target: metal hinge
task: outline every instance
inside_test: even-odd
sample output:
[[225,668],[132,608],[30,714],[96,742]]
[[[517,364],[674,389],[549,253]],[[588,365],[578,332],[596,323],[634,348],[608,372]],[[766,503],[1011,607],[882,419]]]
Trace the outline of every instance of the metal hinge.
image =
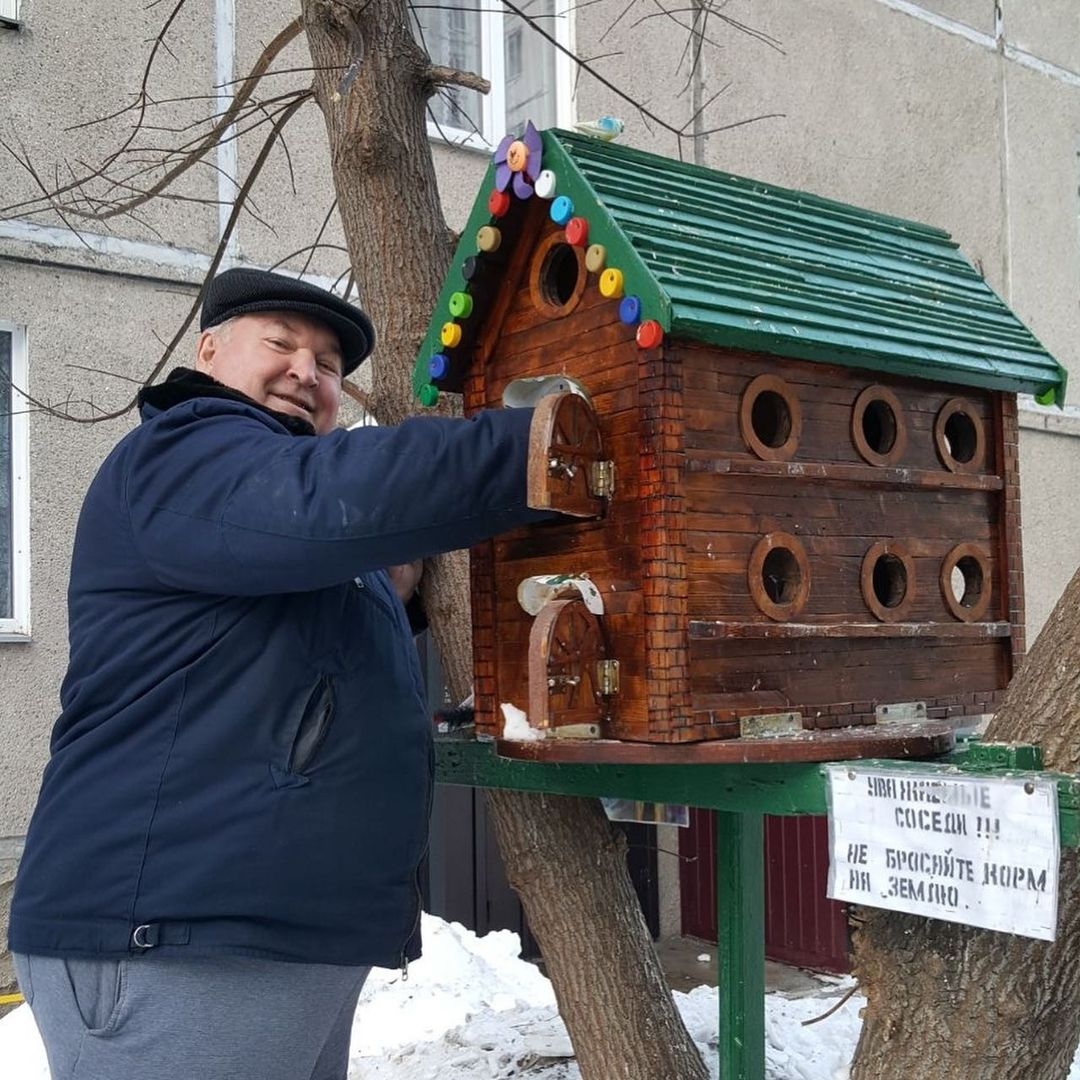
[[610,696],[619,692],[619,660],[601,660],[596,663],[596,684],[597,692],[603,696]]
[[798,710],[779,713],[747,715],[739,718],[740,738],[766,737],[795,734],[803,731],[802,714]]
[[927,720],[927,707],[924,701],[913,701],[878,705],[875,709],[875,719],[877,724],[896,723],[907,723]]
[[546,738],[559,739],[598,739],[600,735],[600,726],[595,724],[572,724],[549,728],[546,733]]
[[609,498],[613,496],[615,488],[615,462],[608,459],[592,462],[590,470],[590,480],[589,484],[590,494],[596,497]]

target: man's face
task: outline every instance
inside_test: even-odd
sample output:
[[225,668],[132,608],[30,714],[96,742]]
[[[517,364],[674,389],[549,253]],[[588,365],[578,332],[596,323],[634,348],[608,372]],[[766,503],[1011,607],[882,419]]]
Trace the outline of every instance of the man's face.
[[203,332],[198,341],[196,368],[227,386],[239,391],[268,408],[308,420],[320,435],[334,429],[340,404],[342,375],[341,347],[336,334],[322,323],[293,312],[243,314],[223,326]]

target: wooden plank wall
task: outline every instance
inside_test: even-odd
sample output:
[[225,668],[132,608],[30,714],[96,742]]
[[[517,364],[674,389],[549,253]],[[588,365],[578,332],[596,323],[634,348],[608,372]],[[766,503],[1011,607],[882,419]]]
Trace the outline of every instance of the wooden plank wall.
[[593,398],[605,448],[616,464],[616,490],[604,521],[559,522],[510,533],[473,551],[473,608],[478,730],[493,735],[502,732],[501,702],[526,708],[528,643],[533,620],[516,601],[518,583],[526,577],[554,573],[589,574],[601,590],[605,604],[604,625],[611,655],[619,660],[621,685],[616,702],[617,730],[624,737],[645,735],[647,708],[641,572],[641,503],[639,499],[639,356],[634,327],[623,324],[618,317],[619,301],[602,297],[597,288],[598,274],[591,274],[579,304],[570,314],[554,319],[538,310],[529,292],[530,259],[538,244],[560,229],[543,214],[547,204],[537,199],[511,257],[494,312],[485,326],[466,390],[466,410],[500,406],[505,385],[514,378],[562,374],[581,380]]
[[[1000,583],[1008,579],[1006,542],[1004,485],[996,475],[1002,466],[999,394],[879,376],[873,373],[681,344],[673,347],[681,366],[685,400],[687,469],[685,481],[693,708],[711,713],[717,721],[749,712],[802,709],[806,727],[873,722],[875,704],[921,700],[935,717],[989,711],[1011,673],[1011,636],[1018,609]],[[762,373],[782,374],[802,406],[802,428],[798,448],[789,463],[761,461],[745,444],[737,421],[741,395],[751,379]],[[762,535],[785,532],[801,541],[810,567],[811,589],[804,608],[788,626],[771,618],[756,605],[748,587],[748,562]],[[852,436],[852,406],[859,393],[872,383],[889,388],[899,400],[908,438],[902,458],[887,469],[869,464],[857,452]],[[875,618],[862,597],[862,558],[875,541],[900,541],[912,557],[914,598],[901,623],[891,625]],[[935,449],[934,420],[943,404],[961,396],[984,422],[987,466],[979,475],[957,475],[946,470]],[[961,622],[948,610],[939,581],[942,560],[956,544],[973,542],[989,556],[985,588],[992,589],[990,608],[978,623]]]

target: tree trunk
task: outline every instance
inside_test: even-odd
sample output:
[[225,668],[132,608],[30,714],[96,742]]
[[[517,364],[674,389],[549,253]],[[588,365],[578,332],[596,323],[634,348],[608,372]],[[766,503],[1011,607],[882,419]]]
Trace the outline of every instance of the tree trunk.
[[641,909],[626,870],[626,841],[611,829],[598,800],[491,791],[488,798],[511,884],[521,897],[529,923],[540,945],[583,1077],[610,1080],[617,1077],[646,1080],[707,1080],[708,1072],[677,1011],[655,955]]
[[[1080,858],[1068,851],[1061,861],[1057,939],[1049,943],[876,909],[859,909],[855,946],[855,968],[868,1000],[851,1080],[934,1080],[953,1076],[973,1080],[1052,1080],[1067,1077],[1080,1030]],[[1067,772],[1080,772],[1080,574],[1078,570],[1008,690],[1004,703],[986,731],[987,740],[1033,742],[1043,747],[1046,768]]]
[[[378,343],[373,363],[373,398],[381,422],[396,423],[412,412],[411,369],[452,255],[439,201],[425,122],[425,104],[432,90],[427,60],[411,37],[405,0],[303,0],[303,16],[314,66],[316,98],[325,117],[340,215],[361,297],[374,322]],[[674,1007],[629,879],[625,856],[596,801],[497,792],[489,797],[503,858],[541,946],[585,1080],[705,1080],[707,1072]],[[467,556],[460,552],[429,562],[423,587],[426,607],[452,695],[459,701],[469,692],[472,677]]]

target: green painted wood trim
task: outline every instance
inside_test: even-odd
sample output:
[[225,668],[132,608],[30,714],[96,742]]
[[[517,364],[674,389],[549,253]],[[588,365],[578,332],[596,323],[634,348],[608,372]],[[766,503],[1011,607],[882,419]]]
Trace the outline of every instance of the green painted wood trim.
[[611,796],[737,812],[781,814],[825,814],[825,789],[818,764],[770,765],[681,766],[653,765],[549,765],[498,758],[490,743],[438,738],[437,743],[437,779],[441,782],[465,786],[505,788],[546,793],[600,797]]
[[655,319],[667,333],[671,328],[671,307],[669,299],[640,255],[634,248],[605,204],[601,195],[594,189],[559,140],[564,133],[554,130],[543,132],[544,148],[543,166],[555,172],[557,180],[556,196],[568,196],[574,205],[575,216],[585,217],[589,223],[588,244],[602,244],[607,250],[606,266],[623,271],[625,295],[638,295],[642,304],[642,320]]
[[765,1080],[765,1035],[764,822],[761,814],[718,812],[716,818],[717,967],[719,1016],[719,1080]]
[[[490,743],[457,737],[436,738],[437,781],[450,784],[596,797],[608,796],[685,805],[733,813],[787,815],[823,815],[827,813],[824,765],[808,763],[764,765],[557,765],[499,759]],[[1080,847],[1080,777],[1024,767],[1041,759],[1036,746],[968,743],[949,755],[930,761],[864,760],[856,764],[897,771],[917,771],[953,775],[1054,779],[1058,784],[1059,826],[1062,847]]]
[[422,387],[431,381],[428,372],[428,361],[434,353],[441,351],[440,333],[442,325],[451,318],[449,311],[449,298],[455,291],[463,291],[464,283],[461,273],[463,263],[469,256],[478,254],[476,236],[479,229],[493,220],[487,205],[488,194],[494,187],[494,165],[490,163],[479,189],[480,193],[472,208],[467,223],[462,231],[414,366],[413,379],[413,394],[418,397]]

